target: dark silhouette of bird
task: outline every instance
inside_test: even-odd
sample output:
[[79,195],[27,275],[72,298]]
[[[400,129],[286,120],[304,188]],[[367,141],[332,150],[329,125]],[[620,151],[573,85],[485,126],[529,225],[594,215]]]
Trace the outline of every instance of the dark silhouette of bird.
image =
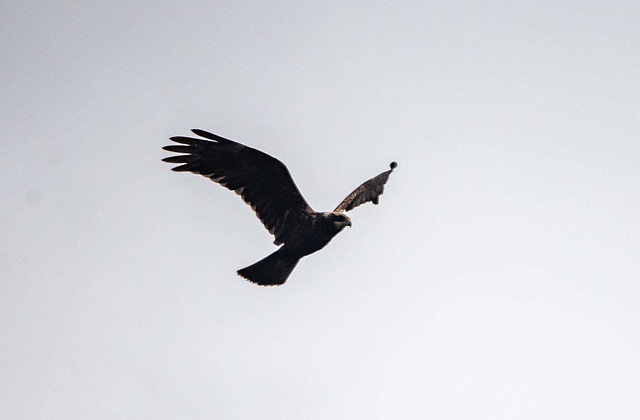
[[202,175],[238,194],[254,211],[267,230],[275,237],[274,245],[282,245],[278,250],[254,264],[237,271],[239,275],[252,282],[264,286],[280,285],[285,282],[301,258],[322,249],[341,231],[347,226],[351,226],[351,219],[343,213],[367,202],[377,203],[391,172],[398,166],[394,161],[390,165],[390,169],[363,183],[350,194],[331,212],[315,212],[307,203],[298,189],[285,165],[279,160],[260,151],[200,129],[192,129],[193,133],[208,140],[181,136],[171,137],[172,141],[179,144],[162,147],[163,149],[180,155],[164,158],[164,162],[181,164],[171,169],[178,172],[190,172]]

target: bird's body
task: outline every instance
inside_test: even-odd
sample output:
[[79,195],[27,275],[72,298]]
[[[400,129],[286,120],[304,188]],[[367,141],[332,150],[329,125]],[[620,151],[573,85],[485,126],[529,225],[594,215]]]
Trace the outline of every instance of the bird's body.
[[[351,225],[350,219],[344,215],[337,213],[313,213],[301,221],[292,232],[289,240],[283,244],[280,249],[259,262],[238,271],[238,274],[247,279],[261,285],[282,284],[302,257],[309,255],[323,248],[344,228]],[[276,266],[277,270],[271,270],[270,266],[276,255],[281,263]],[[342,218],[339,222],[336,218]]]
[[292,232],[291,238],[283,244],[283,248],[292,253],[301,256],[305,256],[315,252],[325,247],[331,240],[335,236],[343,229],[347,226],[351,226],[351,221],[347,216],[339,213],[313,213],[295,228]]
[[237,193],[254,211],[263,224],[275,237],[274,244],[283,246],[262,260],[238,271],[239,275],[259,285],[279,285],[284,283],[301,258],[322,249],[346,226],[351,226],[351,220],[342,213],[371,200],[376,205],[390,174],[397,165],[393,162],[390,169],[364,183],[350,194],[333,212],[316,212],[308,205],[295,185],[285,165],[278,160],[260,151],[202,130],[191,130],[196,134],[213,141],[184,137],[171,137],[173,141],[182,145],[165,146],[165,150],[184,154],[163,159],[165,162],[182,164],[172,169],[176,171],[188,171],[202,175]]

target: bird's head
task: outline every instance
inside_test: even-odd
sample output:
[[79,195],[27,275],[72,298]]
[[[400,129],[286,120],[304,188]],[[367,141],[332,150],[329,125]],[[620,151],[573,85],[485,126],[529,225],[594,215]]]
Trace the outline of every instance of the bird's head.
[[331,219],[332,217],[334,227],[339,231],[343,229],[347,226],[351,227],[352,225],[350,218],[344,214],[339,212],[334,212],[336,213],[331,213]]

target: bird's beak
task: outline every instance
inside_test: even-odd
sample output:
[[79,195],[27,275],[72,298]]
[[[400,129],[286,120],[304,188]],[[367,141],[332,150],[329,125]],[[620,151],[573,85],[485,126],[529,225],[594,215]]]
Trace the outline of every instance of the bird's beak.
[[347,224],[347,226],[352,227],[352,225],[351,221],[348,221]]

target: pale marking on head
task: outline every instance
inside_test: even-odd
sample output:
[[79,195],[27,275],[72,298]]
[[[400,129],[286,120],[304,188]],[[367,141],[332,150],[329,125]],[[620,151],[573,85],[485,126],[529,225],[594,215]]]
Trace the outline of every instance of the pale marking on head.
[[340,230],[347,226],[352,226],[351,220],[348,216],[343,213],[339,212],[330,212],[327,214],[332,215],[339,216],[344,219],[340,221],[337,221],[337,220],[333,222],[334,226]]

